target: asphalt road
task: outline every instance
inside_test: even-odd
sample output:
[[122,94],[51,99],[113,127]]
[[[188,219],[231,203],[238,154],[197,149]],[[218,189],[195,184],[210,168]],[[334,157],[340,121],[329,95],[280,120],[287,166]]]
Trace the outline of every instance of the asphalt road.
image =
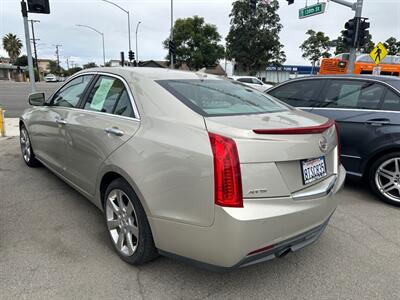
[[20,156],[17,137],[0,141],[0,299],[90,299],[238,299],[400,299],[400,209],[385,204],[377,200],[361,185],[348,181],[344,190],[339,193],[340,204],[329,225],[317,243],[283,258],[223,274],[213,273],[162,257],[151,263],[139,268],[127,264],[120,260],[111,247],[101,213],[96,207],[44,168],[33,169],[26,167]]
[[[31,92],[30,88],[30,84],[25,82],[19,82],[1,81],[0,79],[0,107],[6,110],[5,115],[7,117],[19,117],[22,113],[29,105],[27,102],[28,96]],[[36,82],[37,92],[45,92],[46,96],[50,96],[61,83],[52,83]]]

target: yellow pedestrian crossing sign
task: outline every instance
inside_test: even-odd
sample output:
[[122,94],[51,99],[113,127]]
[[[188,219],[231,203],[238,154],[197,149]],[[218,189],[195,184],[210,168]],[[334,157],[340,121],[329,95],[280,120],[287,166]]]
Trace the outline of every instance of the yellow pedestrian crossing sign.
[[388,52],[387,50],[381,42],[379,42],[374,49],[370,52],[370,56],[374,62],[374,63],[378,65],[383,59],[387,54]]

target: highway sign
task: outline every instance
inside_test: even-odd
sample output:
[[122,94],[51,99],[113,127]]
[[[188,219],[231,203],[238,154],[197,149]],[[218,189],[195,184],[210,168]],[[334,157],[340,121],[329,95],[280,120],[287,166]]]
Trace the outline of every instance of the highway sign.
[[325,2],[321,2],[314,5],[299,9],[299,19],[305,18],[324,13],[325,12],[326,4]]
[[374,62],[374,63],[378,65],[388,53],[387,49],[384,46],[381,42],[379,42],[374,49],[370,52],[370,56]]

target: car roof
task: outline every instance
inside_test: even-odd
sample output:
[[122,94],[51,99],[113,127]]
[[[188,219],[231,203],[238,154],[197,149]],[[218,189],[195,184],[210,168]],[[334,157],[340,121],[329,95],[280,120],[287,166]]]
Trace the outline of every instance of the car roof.
[[324,78],[341,78],[360,79],[368,79],[381,81],[386,82],[399,80],[400,82],[400,77],[391,76],[383,75],[378,75],[358,74],[326,74],[322,75],[315,75],[304,77],[296,78],[292,80],[310,79],[317,78],[319,79]]
[[96,72],[101,73],[109,73],[122,76],[123,77],[137,77],[144,78],[152,80],[161,80],[184,79],[221,79],[221,77],[219,76],[198,72],[175,70],[164,68],[138,67],[101,67],[97,68],[92,68],[83,70],[78,73],[81,74]]

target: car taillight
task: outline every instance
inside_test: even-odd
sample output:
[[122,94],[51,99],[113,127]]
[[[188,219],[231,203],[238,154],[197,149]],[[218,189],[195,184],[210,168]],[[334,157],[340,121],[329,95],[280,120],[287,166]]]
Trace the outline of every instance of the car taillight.
[[337,139],[338,156],[338,166],[340,166],[341,162],[341,149],[340,138],[339,127],[336,121],[335,123],[335,128]]
[[227,207],[243,207],[242,183],[241,180],[240,163],[236,144],[232,139],[213,133],[209,133],[209,136],[213,154],[214,168],[214,192],[215,204]]

